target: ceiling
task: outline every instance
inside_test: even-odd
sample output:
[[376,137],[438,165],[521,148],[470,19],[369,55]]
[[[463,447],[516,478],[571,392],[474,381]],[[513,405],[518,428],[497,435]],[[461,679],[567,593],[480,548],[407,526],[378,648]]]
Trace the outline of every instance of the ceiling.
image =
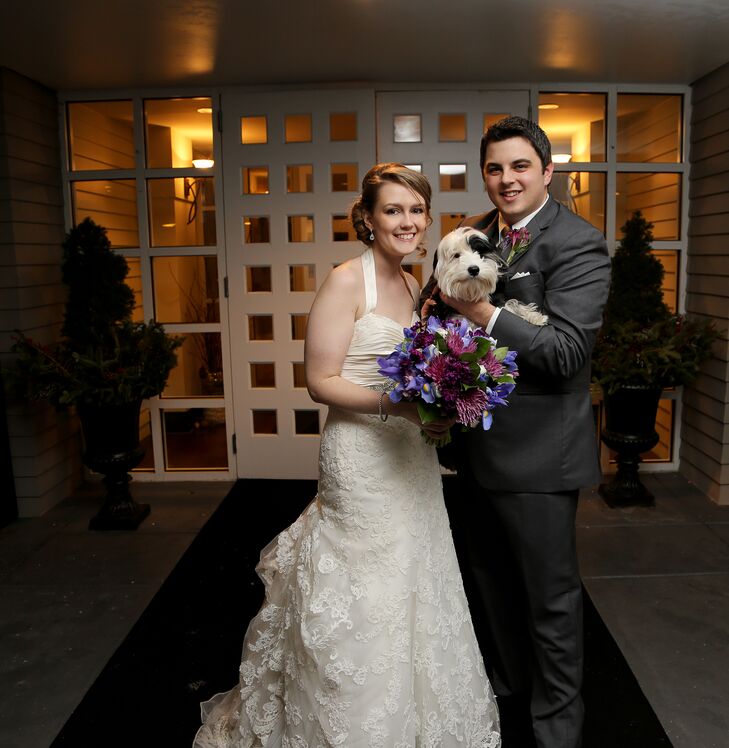
[[373,82],[390,83],[528,83],[601,82],[689,84],[729,61],[729,0],[428,0],[101,0],[4,0],[0,6],[0,66],[6,66],[52,88],[65,91],[167,87]]

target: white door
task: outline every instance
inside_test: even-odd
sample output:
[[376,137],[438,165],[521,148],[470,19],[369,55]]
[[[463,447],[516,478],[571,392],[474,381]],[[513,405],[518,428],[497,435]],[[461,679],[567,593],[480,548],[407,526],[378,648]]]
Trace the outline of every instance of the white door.
[[320,433],[327,410],[311,401],[303,384],[304,331],[314,293],[333,266],[361,252],[346,218],[350,204],[358,193],[363,173],[375,162],[375,124],[373,90],[295,91],[257,93],[227,92],[222,95],[223,127],[223,166],[226,239],[226,272],[228,289],[237,476],[248,478],[315,478]]
[[[429,232],[430,253],[437,242],[463,216],[489,208],[479,171],[479,144],[486,116],[527,113],[529,101],[528,91],[458,91],[378,92],[362,89],[260,92],[225,91],[221,97],[226,263],[231,350],[232,386],[237,477],[251,478],[315,478],[320,433],[327,411],[310,400],[303,382],[304,335],[307,316],[316,290],[334,265],[363,251],[347,220],[348,210],[359,191],[362,176],[376,161],[397,161],[420,166],[433,185],[433,225]],[[431,260],[414,258],[410,268],[421,282],[428,279]]]
[[457,225],[462,217],[483,212],[493,207],[485,192],[479,164],[480,140],[486,126],[506,115],[527,116],[529,108],[529,90],[478,91],[466,90],[428,91],[386,91],[377,93],[377,124],[378,160],[399,162],[421,168],[430,181],[432,188],[432,211],[433,223],[428,233],[428,257],[423,268],[414,267],[416,278],[421,271],[425,282],[429,276],[433,252],[440,238]]

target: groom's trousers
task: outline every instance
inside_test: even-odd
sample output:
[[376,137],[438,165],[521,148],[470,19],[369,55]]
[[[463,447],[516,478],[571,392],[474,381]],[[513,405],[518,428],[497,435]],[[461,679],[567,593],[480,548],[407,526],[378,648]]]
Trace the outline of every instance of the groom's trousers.
[[[494,690],[503,703],[529,705],[534,736],[518,738],[530,721],[526,706],[520,720],[518,709],[502,710],[504,748],[535,745],[539,748],[576,748],[580,747],[584,712],[581,696],[583,660],[582,591],[575,546],[575,518],[578,491],[555,493],[502,493],[483,489],[460,476],[458,494],[449,504],[455,540],[474,624]],[[510,716],[522,724],[507,724]]]

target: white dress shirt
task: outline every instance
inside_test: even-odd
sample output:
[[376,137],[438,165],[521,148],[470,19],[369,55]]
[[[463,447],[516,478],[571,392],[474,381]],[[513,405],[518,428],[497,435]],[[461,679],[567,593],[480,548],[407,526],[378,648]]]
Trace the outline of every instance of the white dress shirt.
[[[510,227],[504,221],[500,213],[498,219],[499,233],[499,237],[501,236],[504,228],[512,230],[517,230],[527,226],[530,221],[539,213],[546,204],[549,199],[549,195],[548,194],[543,203],[534,211],[522,219],[516,222]],[[501,307],[497,307],[492,315],[486,328],[486,333],[490,336],[494,325],[502,309]]]

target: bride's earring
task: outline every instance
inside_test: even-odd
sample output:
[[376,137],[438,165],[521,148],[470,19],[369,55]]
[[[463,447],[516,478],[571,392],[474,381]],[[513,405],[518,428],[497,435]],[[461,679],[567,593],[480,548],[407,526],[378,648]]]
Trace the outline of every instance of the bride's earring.
[[372,230],[371,229],[369,237],[369,241],[374,241],[374,234]]

